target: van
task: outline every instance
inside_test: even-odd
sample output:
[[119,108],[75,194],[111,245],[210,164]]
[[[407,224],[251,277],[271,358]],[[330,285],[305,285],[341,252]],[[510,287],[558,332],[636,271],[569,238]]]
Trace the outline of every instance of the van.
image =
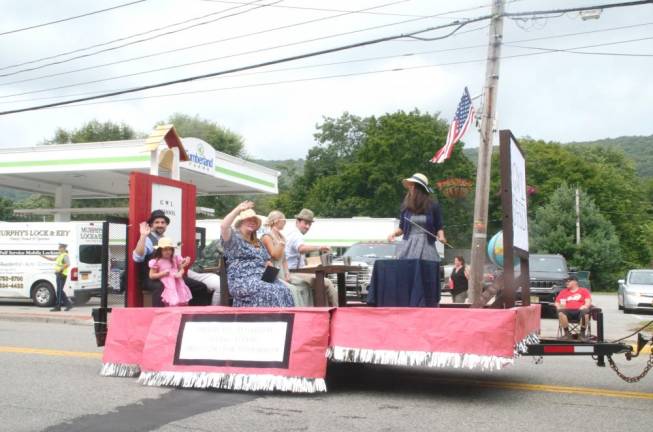
[[56,278],[54,272],[54,262],[44,257],[55,258],[58,254],[58,245],[62,243],[67,244],[70,262],[70,271],[64,287],[66,294],[73,298],[76,305],[86,303],[91,296],[98,295],[100,291],[101,275],[102,222],[0,222],[0,298],[32,299],[36,306],[48,307],[54,304],[56,299]]

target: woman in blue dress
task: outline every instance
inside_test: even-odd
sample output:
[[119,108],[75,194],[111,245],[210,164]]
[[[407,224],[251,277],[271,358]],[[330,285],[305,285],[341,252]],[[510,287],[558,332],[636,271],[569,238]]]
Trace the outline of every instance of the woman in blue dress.
[[399,236],[403,236],[403,241],[397,246],[397,259],[417,259],[440,262],[440,258],[435,245],[436,239],[445,244],[446,240],[444,233],[442,216],[439,204],[431,199],[430,194],[434,191],[429,187],[427,176],[417,173],[402,182],[407,191],[401,209],[399,227],[389,235],[388,240],[392,242]]
[[271,264],[269,253],[255,234],[261,225],[261,220],[253,209],[254,203],[250,201],[245,201],[234,208],[224,219],[221,225],[221,240],[224,250],[229,291],[233,298],[233,307],[290,307],[294,306],[292,295],[287,287],[281,281],[276,280],[272,283],[265,282],[261,278],[266,267]]

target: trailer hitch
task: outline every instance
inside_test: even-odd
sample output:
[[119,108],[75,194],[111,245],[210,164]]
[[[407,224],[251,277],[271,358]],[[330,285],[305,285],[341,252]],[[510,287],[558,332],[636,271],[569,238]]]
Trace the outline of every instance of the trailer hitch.
[[[608,361],[610,366],[621,379],[629,383],[636,383],[646,376],[653,367],[653,351],[652,349],[649,358],[642,372],[636,376],[627,376],[620,372],[611,355],[608,356]],[[639,355],[646,345],[651,343],[653,347],[653,337],[649,340],[643,337],[641,333],[638,333],[638,338],[636,350],[634,354],[631,352],[626,353],[626,359],[629,360]]]

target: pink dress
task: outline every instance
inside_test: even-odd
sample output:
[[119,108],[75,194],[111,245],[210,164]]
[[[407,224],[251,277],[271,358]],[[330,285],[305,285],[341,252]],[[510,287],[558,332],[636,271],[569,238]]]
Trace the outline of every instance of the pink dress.
[[164,287],[161,298],[164,303],[169,306],[180,306],[187,305],[192,297],[191,291],[181,278],[177,278],[174,274],[180,269],[182,260],[180,256],[172,256],[173,261],[161,258],[155,259],[151,259],[148,264],[150,268],[158,272],[170,270],[170,273],[160,279]]

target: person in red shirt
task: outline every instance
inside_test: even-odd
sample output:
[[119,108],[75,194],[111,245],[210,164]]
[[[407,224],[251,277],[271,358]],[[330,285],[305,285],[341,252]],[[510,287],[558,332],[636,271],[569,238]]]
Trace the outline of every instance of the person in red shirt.
[[591,294],[584,288],[579,287],[577,278],[571,274],[566,280],[566,288],[561,291],[556,298],[555,303],[558,314],[560,325],[564,332],[564,337],[569,338],[569,320],[581,321],[581,338],[585,335],[588,319],[587,320],[591,305]]

